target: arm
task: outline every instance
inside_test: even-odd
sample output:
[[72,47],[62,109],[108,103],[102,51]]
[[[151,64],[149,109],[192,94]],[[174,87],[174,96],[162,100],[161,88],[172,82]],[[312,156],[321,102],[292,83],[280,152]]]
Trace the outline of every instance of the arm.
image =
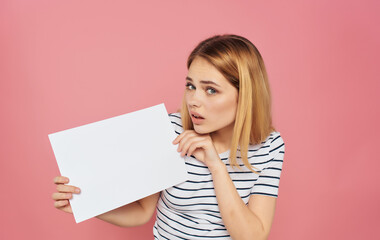
[[224,223],[229,233],[233,239],[267,239],[273,221],[276,203],[276,198],[262,195],[250,195],[248,207],[243,201],[239,195],[232,181],[224,164],[222,163],[216,167],[211,171],[213,179],[215,191],[221,215]]
[[[244,204],[237,191],[232,181],[224,164],[220,161],[218,157],[213,157],[215,165],[211,164],[209,168],[214,180],[215,190],[221,214],[227,228],[233,238],[242,239],[250,238],[259,239],[267,239],[273,222],[276,205],[276,191],[274,186],[278,186],[284,157],[285,145],[282,137],[279,135],[272,140],[270,144],[273,157],[267,168],[262,170],[261,173],[264,176],[270,176],[274,178],[261,178],[260,175],[251,191],[258,194],[252,194],[249,199],[248,206]],[[265,185],[274,185],[270,188],[268,187],[262,187]],[[273,196],[262,195],[259,193],[273,195]]]
[[97,218],[112,224],[122,227],[130,227],[142,225],[148,222],[151,218],[155,210],[158,199],[160,195],[160,192],[154,194],[137,201],[131,203],[113,210],[100,215],[96,216]]
[[[274,215],[276,203],[276,198],[272,197],[257,195],[250,197],[248,207],[243,201],[239,195],[229,175],[226,167],[219,157],[214,146],[211,138],[209,134],[205,134],[201,135],[192,130],[186,130],[173,141],[173,145],[179,143],[177,151],[182,152],[181,156],[194,154],[195,158],[205,164],[209,169],[212,175],[216,196],[222,219],[229,233],[233,239],[267,239],[272,223]],[[275,148],[278,153],[283,153],[281,149],[285,148],[283,144]],[[282,160],[277,159],[274,163],[282,166]],[[277,139],[283,140],[278,137]]]

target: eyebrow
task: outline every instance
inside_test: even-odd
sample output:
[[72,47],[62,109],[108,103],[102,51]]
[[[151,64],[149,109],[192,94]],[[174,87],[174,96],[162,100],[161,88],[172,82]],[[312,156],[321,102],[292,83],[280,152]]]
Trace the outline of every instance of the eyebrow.
[[[216,83],[212,81],[208,80],[201,80],[200,83],[207,84],[212,84],[217,86],[219,87],[221,86]],[[192,82],[193,82],[192,78],[191,78],[187,76],[186,79],[187,80],[188,80]]]

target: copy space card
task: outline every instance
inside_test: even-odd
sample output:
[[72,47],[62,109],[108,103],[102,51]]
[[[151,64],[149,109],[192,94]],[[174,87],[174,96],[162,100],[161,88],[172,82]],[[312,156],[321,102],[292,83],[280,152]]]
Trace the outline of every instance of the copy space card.
[[77,223],[130,203],[178,184],[187,180],[187,173],[184,160],[177,151],[177,146],[171,143],[177,137],[175,133],[164,104],[161,104],[148,108],[70,129],[54,133],[48,134],[61,175],[70,178],[69,184],[81,188],[81,194],[74,194],[70,202],[75,219]]

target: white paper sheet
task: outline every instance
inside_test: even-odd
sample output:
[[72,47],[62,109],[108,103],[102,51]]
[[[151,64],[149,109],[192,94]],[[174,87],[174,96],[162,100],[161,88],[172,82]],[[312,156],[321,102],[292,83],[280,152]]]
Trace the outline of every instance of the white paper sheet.
[[62,176],[67,176],[70,180],[69,184],[81,188],[81,194],[74,194],[70,201],[76,223],[78,223],[160,191],[183,182],[187,180],[187,173],[183,157],[176,151],[177,145],[171,144],[176,136],[164,104],[160,104],[152,107],[74,128],[54,133],[48,135]]

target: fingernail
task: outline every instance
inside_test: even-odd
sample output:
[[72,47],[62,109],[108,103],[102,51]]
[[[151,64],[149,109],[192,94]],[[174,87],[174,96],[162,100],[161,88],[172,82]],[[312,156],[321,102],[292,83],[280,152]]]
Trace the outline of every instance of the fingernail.
[[81,192],[80,191],[80,189],[76,188],[75,191],[77,193]]

